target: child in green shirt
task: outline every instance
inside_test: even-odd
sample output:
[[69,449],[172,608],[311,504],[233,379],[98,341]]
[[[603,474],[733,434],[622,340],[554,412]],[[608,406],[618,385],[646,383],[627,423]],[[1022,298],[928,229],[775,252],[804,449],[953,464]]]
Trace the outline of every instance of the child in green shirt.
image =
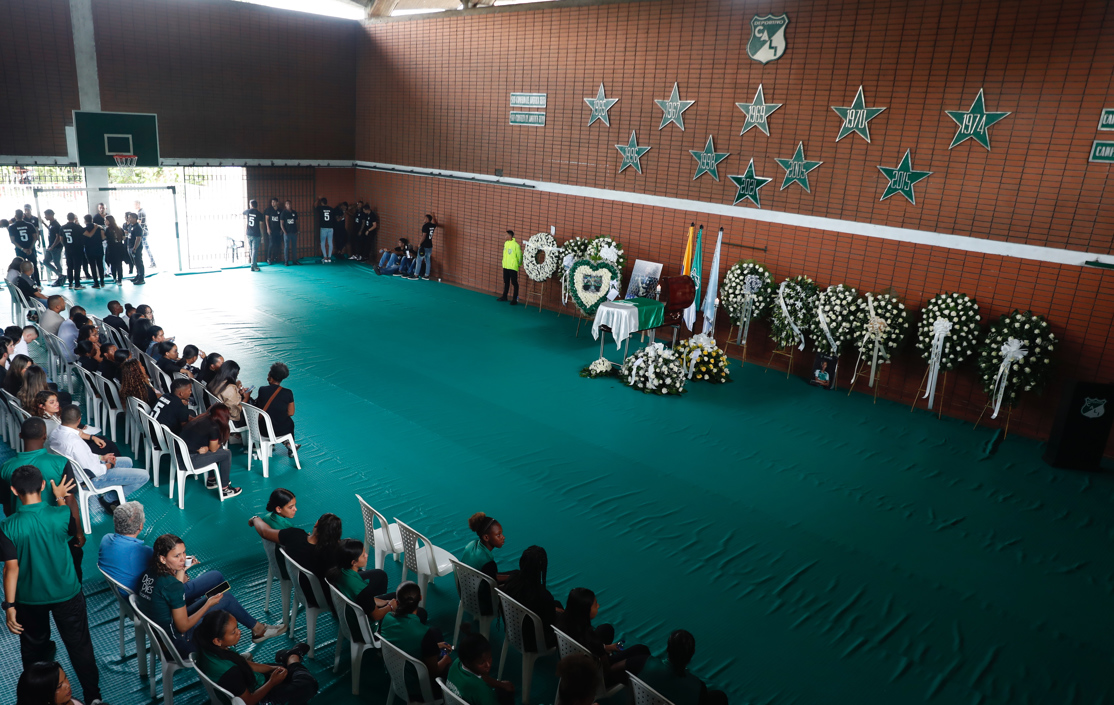
[[487,639],[479,633],[468,633],[463,636],[457,650],[458,660],[450,667],[446,681],[448,688],[459,697],[471,705],[513,705],[515,686],[509,681],[499,681],[490,676],[493,661],[491,648]]

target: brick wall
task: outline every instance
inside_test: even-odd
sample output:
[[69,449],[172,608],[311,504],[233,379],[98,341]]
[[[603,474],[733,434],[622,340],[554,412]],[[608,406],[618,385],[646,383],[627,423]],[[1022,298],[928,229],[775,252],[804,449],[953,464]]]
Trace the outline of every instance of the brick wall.
[[67,152],[64,126],[71,121],[71,111],[79,107],[69,4],[68,0],[5,0],[0,6],[0,102],[4,106],[0,113],[0,155],[65,156]]

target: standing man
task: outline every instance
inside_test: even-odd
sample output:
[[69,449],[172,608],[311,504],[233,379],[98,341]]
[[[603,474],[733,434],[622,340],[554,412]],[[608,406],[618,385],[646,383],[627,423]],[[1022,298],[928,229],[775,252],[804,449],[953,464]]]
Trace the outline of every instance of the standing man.
[[364,210],[366,206],[362,200],[358,200],[353,217],[354,228],[353,228],[350,246],[350,251],[352,259],[359,261],[363,259],[362,254],[365,237],[366,219]]
[[361,255],[365,259],[376,249],[380,223],[376,208],[372,208],[369,204],[365,204],[365,236],[364,249]]
[[267,224],[267,233],[266,256],[268,264],[274,264],[277,253],[281,253],[282,247],[283,237],[280,220],[281,212],[281,207],[278,199],[274,197],[270,201],[270,205],[264,212],[264,217]]
[[76,215],[72,212],[67,214],[67,223],[61,227],[62,239],[65,254],[69,285],[73,289],[82,289],[81,280],[81,273],[82,265],[88,266],[85,262],[83,240],[83,228],[78,224]]
[[47,247],[44,258],[44,266],[54,272],[57,278],[52,285],[56,287],[64,286],[66,278],[61,268],[61,260],[63,244],[62,226],[56,221],[54,211],[49,209],[43,212],[48,227],[47,242]]
[[39,469],[30,464],[16,468],[11,477],[11,489],[19,497],[20,505],[13,516],[0,525],[0,557],[3,561],[4,608],[8,631],[20,637],[20,651],[24,669],[34,663],[52,660],[51,617],[64,644],[82,689],[83,701],[93,705],[102,705],[98,669],[89,630],[89,618],[85,599],[73,563],[69,542],[78,529],[65,502],[75,483],[66,479],[59,485],[52,480],[50,488],[57,506],[48,505],[41,496],[47,485]]
[[153,252],[150,245],[149,238],[149,232],[146,214],[138,200],[134,202],[137,220],[143,231],[146,252],[149,266],[153,268],[157,266],[153,256]]
[[106,221],[107,211],[104,203],[97,203],[97,213],[93,217],[93,222],[102,227],[106,227]]
[[294,265],[300,264],[297,257],[298,213],[292,208],[292,204],[290,200],[285,200],[284,209],[280,215],[280,223],[284,238],[284,258],[286,266]]
[[[102,228],[106,228],[106,218],[108,214],[105,203],[97,203],[97,212],[93,217],[93,222]],[[82,257],[81,264],[85,278],[93,278],[90,269],[90,264],[87,258]],[[133,268],[129,254],[128,256],[129,274],[132,274]]]
[[136,273],[135,278],[131,280],[133,284],[140,285],[145,284],[145,269],[142,257],[145,237],[145,233],[136,213],[126,213],[127,223],[124,229],[127,233],[126,243],[129,255],[135,267]]
[[40,284],[35,247],[37,235],[31,224],[24,219],[24,211],[17,209],[8,229],[10,238],[15,248],[16,256],[29,261],[34,265],[33,272],[33,280],[36,284]]
[[508,289],[513,284],[514,295],[509,305],[517,305],[519,292],[518,279],[518,273],[522,260],[522,250],[515,238],[515,233],[508,229],[506,233],[508,238],[504,243],[502,261],[504,287],[502,295],[497,301],[508,301]]
[[253,199],[249,201],[249,209],[243,211],[243,215],[246,216],[247,221],[246,226],[246,234],[249,245],[249,258],[251,262],[251,271],[258,272],[262,270],[258,267],[258,255],[262,239],[262,229],[264,216],[258,209],[258,202]]
[[320,245],[323,256],[322,263],[330,263],[333,247],[334,211],[328,207],[328,203],[327,198],[321,197],[315,207],[315,216],[316,222],[320,235]]
[[24,220],[30,224],[35,232],[35,242],[38,243],[41,232],[41,226],[39,218],[34,215],[32,207],[30,204],[25,204],[23,208],[24,214]]
[[[428,214],[425,216],[426,221],[421,228],[423,238],[418,248],[418,253],[414,268],[409,278],[414,279],[423,279],[428,280],[431,270],[431,254],[433,242],[433,235],[436,228],[440,227],[433,215]],[[424,277],[421,273],[421,269],[424,262],[426,270]]]

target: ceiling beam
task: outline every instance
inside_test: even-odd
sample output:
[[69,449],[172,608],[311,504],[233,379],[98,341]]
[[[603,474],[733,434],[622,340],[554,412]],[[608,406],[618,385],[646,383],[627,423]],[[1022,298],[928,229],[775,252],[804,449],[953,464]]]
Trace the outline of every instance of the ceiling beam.
[[367,17],[389,17],[398,4],[400,0],[368,0],[367,5]]

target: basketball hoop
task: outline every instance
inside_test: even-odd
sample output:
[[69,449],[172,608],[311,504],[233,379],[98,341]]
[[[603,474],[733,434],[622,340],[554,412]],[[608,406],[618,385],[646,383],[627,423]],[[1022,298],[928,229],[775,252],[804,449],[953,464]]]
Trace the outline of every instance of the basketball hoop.
[[121,171],[121,175],[125,178],[130,178],[134,175],[137,159],[137,155],[127,155],[119,154],[114,156],[117,166]]

